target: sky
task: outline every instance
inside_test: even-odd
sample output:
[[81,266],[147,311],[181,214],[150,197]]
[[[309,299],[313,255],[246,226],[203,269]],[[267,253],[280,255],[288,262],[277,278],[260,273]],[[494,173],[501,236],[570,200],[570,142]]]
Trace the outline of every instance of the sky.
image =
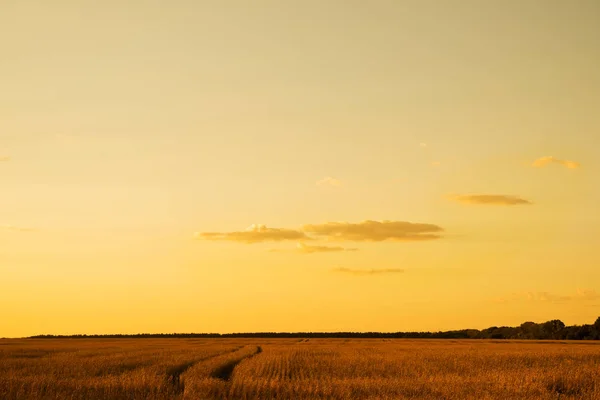
[[375,0],[145,1],[3,0],[0,7],[0,336],[15,337],[37,334],[292,331],[401,331],[476,328],[560,319],[569,324],[592,323],[600,314],[600,184],[600,67],[600,3],[594,0],[525,0],[487,1]]

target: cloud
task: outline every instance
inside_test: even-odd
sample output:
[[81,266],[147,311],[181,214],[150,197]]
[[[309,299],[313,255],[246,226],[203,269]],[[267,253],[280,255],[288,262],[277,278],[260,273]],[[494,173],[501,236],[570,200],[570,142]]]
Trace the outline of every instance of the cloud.
[[1,224],[0,227],[2,229],[11,231],[26,232],[30,232],[35,230],[34,228],[22,227],[20,227],[8,224]]
[[428,144],[423,142],[421,142],[420,145],[420,147],[424,147],[423,148],[428,146]]
[[292,252],[304,254],[308,254],[328,252],[345,252],[358,251],[358,248],[346,248],[338,246],[313,246],[298,242],[295,249],[270,249],[269,252]]
[[538,159],[533,162],[531,166],[538,167],[543,167],[551,163],[555,163],[563,166],[570,169],[575,169],[580,167],[579,163],[572,161],[558,159],[554,157],[550,156],[546,156]]
[[326,177],[316,182],[317,185],[320,186],[331,186],[338,187],[342,185],[341,181],[337,179],[330,177]]
[[359,250],[356,248],[347,248],[336,246],[313,246],[307,245],[303,243],[297,243],[297,248],[299,252],[307,254],[323,252],[334,252],[355,251]]
[[338,268],[332,269],[333,272],[344,273],[355,275],[371,275],[386,274],[403,273],[405,270],[397,268],[373,269],[353,269],[340,267]]
[[309,238],[301,231],[287,229],[271,228],[261,224],[253,224],[244,231],[228,232],[221,233],[219,232],[196,232],[193,237],[199,240],[224,241],[230,241],[246,243],[256,243],[268,241],[302,240],[308,240]]
[[[290,229],[272,228],[259,224],[251,226],[244,231],[224,232],[194,232],[194,238],[199,240],[222,241],[231,241],[245,243],[256,243],[270,241],[282,241],[289,240],[300,241],[320,239],[335,241],[373,241],[377,242],[389,240],[394,241],[422,241],[440,239],[440,233],[444,231],[441,227],[432,224],[416,223],[401,221],[372,221],[368,220],[359,223],[337,222],[329,222],[322,224],[311,224],[305,225],[299,230]],[[356,251],[359,249],[331,246],[307,245],[303,243],[299,243],[294,251],[307,254],[322,252]],[[271,252],[284,252],[287,250],[279,250],[275,249]]]
[[577,289],[577,295],[576,293],[575,299],[584,300],[600,300],[600,292],[599,294],[596,290],[588,289]]
[[578,289],[574,295],[563,295],[544,291],[532,292],[534,291],[513,293],[509,296],[495,299],[498,302],[519,301],[540,302],[551,302],[555,303],[559,302],[586,301],[594,301],[600,299],[600,294],[596,290],[588,289]]
[[437,161],[434,162],[433,163],[432,161],[431,166],[436,167],[441,166],[441,162]]
[[569,301],[573,299],[571,296],[567,296],[559,295],[548,292],[527,292],[526,295],[526,299],[530,301],[555,302]]
[[516,196],[508,195],[458,195],[454,196],[450,196],[450,199],[464,204],[489,205],[528,205],[532,204],[530,201]]
[[11,159],[11,157],[9,156],[0,156],[0,162],[10,161]]
[[383,241],[387,240],[398,241],[420,241],[438,239],[442,236],[438,234],[444,230],[437,225],[420,223],[414,223],[402,221],[372,221],[369,220],[358,223],[338,222],[330,222],[322,224],[314,224],[304,225],[302,230],[315,236],[326,238],[330,240],[353,241]]

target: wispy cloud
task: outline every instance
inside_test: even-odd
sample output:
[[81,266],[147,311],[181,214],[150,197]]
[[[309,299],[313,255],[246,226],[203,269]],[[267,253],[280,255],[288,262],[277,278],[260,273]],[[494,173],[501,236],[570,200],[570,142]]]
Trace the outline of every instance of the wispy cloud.
[[12,160],[11,159],[11,157],[9,156],[0,156],[0,162],[4,162]]
[[333,272],[350,274],[355,275],[369,275],[388,274],[392,274],[403,273],[404,271],[403,269],[395,268],[373,269],[354,269],[342,267],[332,269]]
[[323,253],[334,252],[347,252],[358,251],[358,248],[346,248],[338,246],[321,246],[317,245],[313,246],[298,242],[295,249],[270,249],[269,252],[276,252],[280,253],[285,252],[291,252],[305,254]]
[[[321,224],[308,224],[299,229],[272,228],[259,224],[252,225],[244,231],[222,232],[194,232],[194,238],[198,240],[221,241],[230,241],[244,243],[256,243],[270,241],[300,241],[317,240],[340,241],[371,241],[375,242],[386,241],[423,241],[440,239],[443,228],[433,224],[419,223],[414,223],[403,221],[374,221],[369,220],[358,223],[340,222],[329,222]],[[300,242],[294,252],[307,253],[350,251],[356,251],[359,249],[333,246],[308,245]],[[271,252],[285,252],[290,250],[279,250],[275,249]]]
[[417,241],[432,240],[441,238],[439,233],[444,232],[442,228],[436,225],[421,223],[414,223],[402,221],[374,221],[368,220],[359,223],[337,222],[330,222],[322,224],[314,224],[304,225],[302,230],[312,235],[330,240],[351,241]]
[[253,224],[244,231],[224,232],[195,232],[194,237],[199,240],[224,241],[230,241],[246,243],[256,243],[269,241],[304,240],[310,239],[303,232],[289,229],[269,228],[267,226],[260,224]]
[[577,289],[576,293],[572,295],[565,295],[544,291],[533,291],[512,293],[511,295],[495,299],[498,302],[520,301],[539,302],[551,302],[555,303],[575,301],[591,301],[600,300],[600,294],[596,290],[588,289]]
[[327,252],[347,252],[358,251],[358,248],[346,248],[338,246],[313,246],[302,243],[297,243],[297,248],[300,252],[308,254],[314,253]]
[[590,289],[577,289],[577,292],[575,296],[576,299],[585,300],[600,300],[600,292],[599,294],[596,290]]
[[537,167],[543,167],[549,164],[553,163],[558,164],[570,169],[575,169],[580,167],[579,163],[572,161],[559,159],[552,156],[546,156],[536,159],[532,164],[532,166]]
[[435,161],[431,163],[432,168],[433,167],[437,167],[441,166],[441,162],[439,161]]
[[326,177],[316,182],[317,186],[331,186],[338,187],[342,185],[341,181],[332,177]]
[[508,195],[454,195],[449,197],[448,199],[456,201],[460,203],[472,205],[529,205],[533,203],[531,201],[516,196]]
[[24,227],[15,226],[10,224],[1,224],[0,227],[2,229],[10,231],[27,232],[35,231],[35,229],[34,228]]
[[419,145],[424,148],[428,146],[428,144],[424,142],[421,142]]
[[527,301],[559,302],[572,300],[572,296],[565,296],[552,293],[548,292],[529,292],[525,294]]

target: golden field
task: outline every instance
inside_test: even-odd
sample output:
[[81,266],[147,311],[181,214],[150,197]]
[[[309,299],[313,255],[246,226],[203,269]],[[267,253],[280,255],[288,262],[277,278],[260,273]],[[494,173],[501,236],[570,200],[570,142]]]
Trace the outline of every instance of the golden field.
[[222,339],[0,339],[0,399],[336,399],[600,399],[600,343],[589,341],[519,341],[391,339]]

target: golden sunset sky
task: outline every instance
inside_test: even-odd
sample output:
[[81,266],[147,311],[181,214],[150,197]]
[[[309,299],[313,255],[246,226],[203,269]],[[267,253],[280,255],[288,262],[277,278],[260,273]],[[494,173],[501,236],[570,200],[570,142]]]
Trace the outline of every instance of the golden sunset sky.
[[147,1],[3,0],[0,9],[0,336],[88,333],[286,331],[395,331],[479,328],[558,318],[569,324],[592,323],[600,314],[600,4],[597,0],[313,1]]

